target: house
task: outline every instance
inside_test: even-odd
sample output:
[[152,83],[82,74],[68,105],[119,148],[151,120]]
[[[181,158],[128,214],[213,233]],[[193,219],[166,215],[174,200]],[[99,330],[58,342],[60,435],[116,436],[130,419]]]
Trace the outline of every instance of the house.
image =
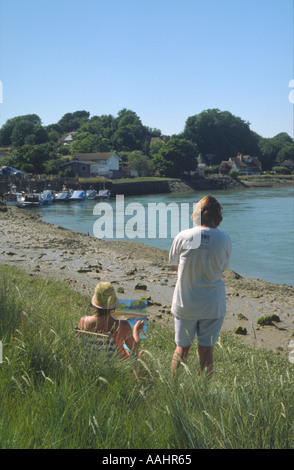
[[75,132],[71,132],[70,134],[66,135],[64,139],[63,140],[63,145],[65,146],[69,146],[73,141],[73,135],[77,133]]
[[164,143],[164,141],[159,137],[151,137],[150,140],[150,144],[157,143],[157,142]]
[[252,157],[249,155],[238,154],[237,157],[233,158],[230,157],[228,161],[222,161],[220,165],[220,172],[228,172],[229,169],[233,169],[238,171],[240,175],[251,175],[260,174],[262,170],[261,163],[257,157]]
[[280,166],[282,166],[289,169],[289,170],[293,170],[294,166],[294,161],[292,159],[288,159],[281,162]]
[[119,173],[119,177],[122,178],[134,178],[138,176],[138,174],[136,170],[132,169],[128,166],[124,166],[120,169]]
[[64,168],[70,168],[72,176],[86,177],[101,176],[112,179],[117,179],[119,176],[119,167],[120,157],[114,152],[98,152],[94,153],[77,154],[68,162],[60,166]]

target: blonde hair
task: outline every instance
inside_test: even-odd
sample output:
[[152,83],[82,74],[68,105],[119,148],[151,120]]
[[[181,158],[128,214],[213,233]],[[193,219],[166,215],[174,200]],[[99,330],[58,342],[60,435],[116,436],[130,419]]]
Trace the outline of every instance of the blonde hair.
[[199,226],[201,225],[206,226],[212,228],[217,228],[223,219],[222,214],[222,206],[213,196],[207,195],[200,200],[196,205],[192,215],[192,219],[195,225]]

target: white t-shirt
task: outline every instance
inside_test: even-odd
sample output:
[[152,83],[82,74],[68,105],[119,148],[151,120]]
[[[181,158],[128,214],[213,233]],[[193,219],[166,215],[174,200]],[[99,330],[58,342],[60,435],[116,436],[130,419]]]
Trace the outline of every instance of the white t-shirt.
[[174,239],[169,255],[169,264],[178,266],[178,275],[173,297],[171,310],[174,315],[180,318],[187,319],[210,319],[224,317],[226,313],[226,298],[225,285],[223,279],[223,271],[228,268],[232,245],[230,237],[219,230],[214,228],[193,227],[193,228],[182,231]]

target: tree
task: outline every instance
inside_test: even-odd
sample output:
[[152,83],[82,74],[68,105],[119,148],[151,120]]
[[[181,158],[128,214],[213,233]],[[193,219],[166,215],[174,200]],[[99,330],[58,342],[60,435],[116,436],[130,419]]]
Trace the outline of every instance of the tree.
[[95,133],[99,134],[101,137],[106,138],[111,140],[113,136],[115,131],[117,130],[118,123],[116,118],[115,118],[111,115],[103,115],[101,116],[93,116],[90,122],[90,124],[95,124]]
[[34,124],[29,121],[23,119],[16,122],[14,126],[13,131],[11,135],[11,143],[12,143],[14,147],[19,147],[24,145],[25,143],[26,138],[28,138],[28,140],[33,140],[34,128]]
[[146,176],[150,176],[153,172],[153,165],[151,160],[145,155],[140,151],[134,151],[129,153],[128,158],[129,165],[132,169],[136,170],[139,177]]
[[67,160],[64,158],[56,158],[45,161],[43,164],[43,171],[42,173],[53,175],[56,175],[60,173],[60,169],[62,164],[66,163]]
[[250,154],[254,156],[258,156],[259,152],[258,142],[255,134],[250,130],[249,123],[244,121],[240,118],[233,115],[227,111],[222,112],[218,109],[209,109],[197,115],[189,117],[186,121],[183,137],[190,140],[198,145],[199,152],[205,154],[215,154],[216,158],[214,164],[219,163],[223,160],[227,160],[231,157],[235,157],[239,152]]
[[96,134],[92,134],[85,132],[74,136],[74,142],[71,144],[70,151],[71,154],[82,153],[108,152],[112,150],[112,144],[110,140],[105,138],[102,138]]
[[[35,114],[29,114],[15,117],[6,121],[6,123],[1,127],[0,132],[0,145],[23,145],[25,139],[29,134],[34,134],[33,129],[35,129],[35,126],[42,126],[41,120],[39,116]],[[16,129],[14,138],[16,143],[13,142],[12,135],[15,129],[15,127],[19,127]]]
[[285,160],[289,160],[294,158],[294,143],[285,143],[279,151],[276,156],[275,163],[281,163]]
[[58,124],[62,133],[71,132],[71,131],[75,131],[84,123],[89,119],[90,113],[86,111],[77,111],[73,113],[66,113],[58,122]]
[[164,142],[162,141],[156,141],[151,143],[150,142],[149,150],[150,156],[153,157],[156,155],[164,144]]
[[289,170],[288,168],[281,166],[273,166],[271,170],[277,174],[281,174],[286,175],[291,174],[290,168]]
[[281,163],[285,159],[293,158],[293,151],[294,143],[292,138],[286,133],[280,133],[272,138],[264,138],[260,137],[259,141],[260,155],[260,160],[262,164],[262,168],[265,170],[272,170],[273,165]]
[[46,144],[34,145],[35,146],[28,145],[24,145],[18,148],[13,159],[13,166],[22,171],[31,173],[40,174],[45,173],[45,163],[49,160],[55,159],[56,155],[54,149],[50,143],[44,143]]
[[196,170],[197,164],[197,159],[198,151],[197,146],[188,140],[176,138],[172,138],[162,146],[153,160],[155,169],[163,176],[178,177],[186,171]]
[[117,151],[125,151],[142,150],[145,137],[145,129],[142,124],[140,119],[134,111],[123,109],[118,113],[117,124],[117,129],[114,134],[112,140],[114,147]]

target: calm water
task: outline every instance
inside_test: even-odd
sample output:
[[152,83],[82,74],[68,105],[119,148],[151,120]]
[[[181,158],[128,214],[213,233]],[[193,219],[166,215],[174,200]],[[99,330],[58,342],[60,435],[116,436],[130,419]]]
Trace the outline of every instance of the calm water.
[[[233,245],[230,268],[243,276],[261,279],[271,282],[294,285],[294,188],[261,188],[252,190],[216,191],[209,192],[221,202],[223,209],[223,220],[219,228],[231,236]],[[190,216],[193,209],[193,204],[203,197],[208,192],[199,191],[188,194],[178,193],[128,197],[124,198],[123,211],[120,211],[115,198],[107,201],[108,212],[100,212],[100,215],[93,215],[93,209],[97,202],[102,210],[99,201],[88,201],[64,203],[59,203],[33,210],[41,213],[44,221],[94,236],[93,230],[94,222],[99,220],[100,232],[111,229],[113,224],[114,237],[117,229],[116,223],[124,216],[124,225],[118,225],[118,229],[131,228],[124,239],[129,240],[130,235],[145,233],[145,238],[133,238],[145,244],[169,250],[172,242],[170,215],[167,219],[167,238],[160,238],[159,230],[164,228],[163,222],[166,218],[163,213],[155,219],[151,212],[152,203],[157,204],[161,202],[165,204],[174,203],[179,209],[179,213],[184,217],[184,210],[188,208]],[[148,238],[148,216],[151,228],[151,221],[157,232],[156,238]],[[181,221],[180,217],[173,212],[173,221]],[[188,215],[184,220],[189,221]],[[135,232],[136,228],[142,232]],[[180,230],[184,226],[179,225]]]

